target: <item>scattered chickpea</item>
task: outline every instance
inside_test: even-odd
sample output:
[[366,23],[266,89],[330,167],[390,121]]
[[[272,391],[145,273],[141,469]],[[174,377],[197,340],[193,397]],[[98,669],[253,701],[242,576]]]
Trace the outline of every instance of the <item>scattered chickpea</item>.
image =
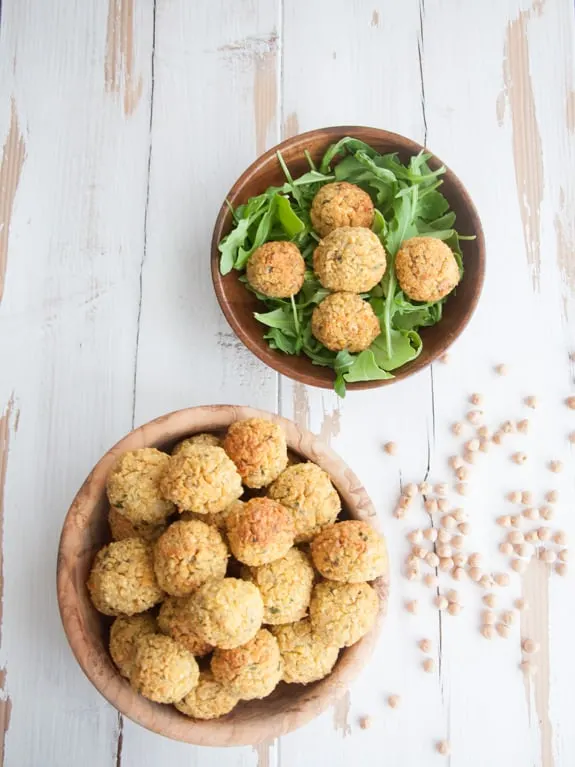
[[468,491],[468,486],[466,483],[460,482],[456,484],[455,488],[456,492],[460,495],[467,495]]
[[508,626],[514,625],[513,624],[515,620],[515,616],[513,612],[509,610],[505,611],[501,614],[501,619],[504,624]]
[[452,515],[454,518],[458,523],[463,522],[467,520],[467,515],[463,508],[456,508],[452,510]]
[[500,445],[502,442],[503,436],[502,432],[498,431],[493,434],[493,435],[491,439],[494,444]]
[[438,496],[444,496],[446,495],[448,491],[448,487],[447,483],[439,483],[435,485],[434,489],[434,493]]
[[469,571],[469,576],[472,581],[476,582],[480,582],[480,581],[483,576],[483,574],[480,568],[476,567],[472,567]]
[[476,552],[469,555],[468,561],[471,567],[478,567],[481,565],[482,557],[480,553]]
[[445,498],[439,498],[437,502],[438,508],[439,511],[444,512],[448,511],[450,506],[449,501]]
[[499,364],[495,367],[495,371],[498,375],[503,376],[507,375],[509,371],[508,370],[508,366],[504,364]]
[[568,568],[566,563],[561,562],[557,562],[555,566],[555,569],[558,575],[562,576],[566,576],[568,571]]
[[573,432],[572,432],[568,435],[568,439],[571,444],[575,444],[575,431]]
[[523,517],[519,515],[512,515],[510,518],[511,523],[512,527],[517,528],[518,528],[522,525],[523,521]]
[[412,499],[410,496],[405,495],[401,495],[398,501],[398,506],[402,508],[407,509],[411,503]]
[[539,511],[541,516],[544,520],[549,521],[554,517],[554,511],[552,507],[548,506],[542,506]]
[[445,557],[440,559],[439,568],[440,570],[445,572],[449,571],[453,568],[454,562],[453,564],[453,559],[450,557]]
[[438,507],[437,502],[434,498],[429,498],[424,501],[424,506],[427,512],[431,514],[435,513],[438,511]]
[[485,624],[481,626],[481,632],[485,639],[491,639],[493,638],[495,634],[494,630],[494,626],[489,624]]
[[556,503],[558,500],[558,491],[556,490],[552,490],[547,492],[545,496],[545,500],[549,503]]
[[554,473],[560,473],[563,469],[563,463],[559,460],[553,460],[549,462],[549,469]]
[[410,483],[404,488],[404,493],[407,497],[411,498],[417,495],[418,489],[417,485],[414,483]]
[[451,456],[449,460],[449,465],[456,471],[462,467],[463,465],[463,461],[460,456],[454,455],[456,456]]
[[472,452],[476,452],[479,448],[479,441],[476,437],[472,439],[467,441],[464,446],[467,451]]
[[424,583],[427,587],[432,588],[436,587],[438,584],[438,579],[436,575],[432,574],[426,574],[423,579]]
[[459,552],[455,554],[454,554],[453,558],[454,564],[456,568],[464,567],[467,562],[467,557],[463,554]]
[[439,559],[438,555],[434,552],[429,552],[425,555],[425,559],[426,563],[431,567],[434,568],[438,567],[439,563]]
[[538,652],[540,648],[539,644],[535,640],[527,638],[522,641],[522,648],[525,653],[530,654]]
[[436,551],[440,558],[451,557],[453,552],[452,551],[452,547],[446,543],[436,546]]
[[523,672],[528,676],[534,676],[537,671],[537,667],[532,664],[529,660],[525,660],[520,663],[520,667]]
[[495,607],[497,603],[497,597],[495,594],[491,593],[483,596],[482,599],[483,603],[487,606],[491,608]]
[[568,549],[562,549],[558,554],[558,559],[562,562],[566,563],[569,559],[569,553]]
[[423,532],[423,537],[427,540],[431,542],[435,542],[437,539],[438,532],[436,528],[430,527],[426,528]]
[[427,495],[431,490],[431,486],[428,482],[424,481],[425,482],[420,483],[418,487],[419,487],[419,492],[423,495]]
[[405,508],[401,506],[397,506],[394,511],[394,517],[398,519],[401,519],[405,517],[406,512]]
[[542,541],[547,541],[551,540],[552,534],[550,527],[541,526],[537,531],[538,538]]
[[519,556],[523,558],[531,558],[534,553],[534,547],[529,543],[523,543],[516,546],[516,551]]
[[410,566],[417,567],[419,566],[419,558],[412,552],[407,556],[406,560],[406,564]]
[[452,515],[448,514],[442,517],[441,522],[442,526],[447,530],[452,529],[456,527],[457,523],[455,519]]
[[514,606],[518,611],[522,611],[528,609],[529,606],[527,602],[524,598],[516,598],[514,601]]
[[517,430],[522,433],[524,434],[528,433],[529,429],[529,420],[527,419],[521,419],[517,424]]
[[393,709],[394,709],[398,708],[401,702],[401,699],[399,695],[397,695],[393,694],[393,695],[388,696],[387,701],[389,707]]
[[482,404],[484,399],[482,394],[477,393],[472,393],[470,396],[469,401],[473,404],[478,406]]
[[507,496],[507,500],[512,503],[515,504],[519,504],[521,501],[521,493],[518,491],[511,491]]
[[557,558],[556,552],[549,549],[546,549],[541,552],[541,560],[548,564],[552,564],[556,562]]
[[460,549],[464,546],[465,542],[465,539],[463,535],[454,535],[451,541],[452,546],[456,549]]
[[490,446],[490,442],[488,438],[481,437],[480,440],[480,448],[479,446],[480,451],[485,453],[489,452]]
[[501,429],[503,433],[507,434],[514,433],[515,431],[515,427],[512,421],[508,420],[501,425]]
[[496,630],[500,637],[504,638],[508,638],[510,631],[509,627],[505,624],[500,622],[496,624]]
[[433,673],[435,670],[435,661],[431,658],[426,658],[422,663],[423,670],[427,673]]
[[450,357],[448,353],[446,352],[439,357],[439,361],[443,364],[448,364],[450,359]]
[[414,529],[407,534],[407,539],[412,543],[417,544],[422,542],[423,536],[421,529]]
[[479,427],[477,431],[477,434],[479,438],[485,438],[485,439],[489,437],[489,431],[488,426],[484,425],[480,427]]
[[533,521],[539,519],[540,513],[538,509],[534,507],[529,507],[531,508],[524,509],[522,513],[525,518]]
[[438,752],[442,755],[445,756],[449,755],[451,752],[451,747],[449,742],[444,740],[439,742],[438,742],[436,747]]
[[406,572],[406,576],[408,580],[413,581],[418,579],[420,572],[419,574],[419,569],[413,568],[415,567],[410,567]]
[[483,419],[483,411],[479,410],[470,410],[466,415],[467,420],[473,425],[478,426]]
[[499,549],[501,553],[507,556],[511,555],[513,552],[513,546],[510,542],[506,541],[499,543]]
[[497,524],[502,527],[510,527],[511,525],[511,517],[508,515],[504,515],[497,518]]
[[434,599],[434,603],[436,607],[440,610],[444,610],[446,609],[448,605],[448,601],[446,597],[442,595],[437,595]]
[[463,457],[466,463],[471,465],[476,463],[477,453],[468,450],[464,450]]
[[532,409],[538,408],[537,407],[539,403],[537,397],[533,395],[530,395],[525,398],[524,402],[526,406]]
[[489,589],[493,587],[494,582],[491,576],[487,574],[483,574],[481,577],[479,582],[482,588],[487,589]]
[[460,614],[462,607],[460,604],[453,602],[455,603],[450,603],[448,607],[448,611],[449,615],[454,616],[454,617]]
[[396,455],[397,453],[397,444],[394,442],[390,441],[385,444],[384,448],[386,453],[390,455]]
[[437,539],[440,543],[446,543],[450,542],[452,535],[452,534],[448,529],[442,528],[438,530],[438,534]]
[[514,545],[520,544],[524,542],[524,536],[522,532],[517,530],[512,530],[514,531],[509,532],[507,538],[508,542]]
[[428,639],[429,638],[424,638],[419,641],[419,647],[423,653],[430,653],[432,649],[432,640]]
[[483,624],[486,625],[494,625],[496,622],[496,618],[495,613],[490,610],[483,610],[481,615]]
[[417,600],[413,600],[405,603],[406,610],[412,614],[416,614],[418,612],[419,606]]
[[575,396],[571,395],[573,396],[569,396],[566,400],[566,404],[569,409],[574,410],[575,410]]
[[464,580],[466,576],[466,572],[464,568],[462,567],[454,567],[452,571],[452,576],[455,580],[459,581]]
[[509,585],[509,574],[500,572],[494,575],[494,581],[499,587],[504,587]]
[[462,435],[461,434],[463,427],[462,423],[458,422],[456,422],[452,425],[451,429],[452,433],[456,436]]
[[525,506],[530,506],[533,502],[533,495],[531,491],[522,491],[521,494],[521,503]]
[[537,530],[531,530],[525,533],[525,539],[527,542],[534,543],[538,542],[539,539]]
[[361,729],[365,730],[370,728],[372,726],[373,722],[372,717],[368,716],[365,716],[360,719],[360,725]]
[[527,456],[525,453],[521,452],[517,452],[512,455],[512,459],[517,465],[521,465],[525,464],[527,460]]
[[426,556],[428,552],[426,548],[423,546],[417,545],[413,545],[412,548],[412,554],[418,558],[419,559],[425,559]]
[[462,522],[458,524],[458,529],[462,535],[469,535],[471,527],[470,527],[469,523],[465,522]]

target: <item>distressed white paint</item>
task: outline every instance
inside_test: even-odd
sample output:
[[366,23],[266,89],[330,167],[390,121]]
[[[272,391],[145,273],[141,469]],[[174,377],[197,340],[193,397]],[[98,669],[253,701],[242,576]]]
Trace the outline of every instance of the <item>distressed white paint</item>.
[[[452,766],[567,765],[575,762],[570,700],[575,674],[570,638],[575,627],[570,610],[573,578],[549,580],[549,616],[551,760],[542,758],[541,735],[533,699],[529,709],[521,674],[517,626],[509,640],[488,643],[477,634],[479,593],[467,584],[458,587],[466,606],[460,618],[438,617],[427,590],[400,577],[409,526],[425,522],[421,512],[401,524],[390,515],[401,481],[422,480],[429,464],[432,480],[449,476],[445,461],[455,448],[447,426],[465,412],[468,392],[483,391],[490,422],[525,414],[520,399],[533,392],[542,399],[528,443],[529,468],[519,469],[505,458],[519,438],[484,459],[475,471],[469,502],[473,546],[487,554],[489,567],[503,568],[494,519],[503,509],[502,493],[517,486],[541,493],[556,483],[563,495],[556,522],[575,538],[573,460],[564,438],[575,422],[560,402],[573,385],[575,286],[568,287],[557,263],[556,218],[568,223],[573,200],[573,123],[569,129],[566,108],[573,85],[573,8],[569,0],[484,2],[331,0],[328,13],[322,0],[224,2],[157,0],[155,20],[151,3],[135,3],[133,74],[142,78],[142,94],[131,115],[105,86],[106,3],[5,0],[2,7],[0,134],[6,136],[13,96],[27,151],[12,217],[6,289],[0,311],[0,412],[13,393],[21,420],[12,436],[5,493],[3,630],[0,658],[13,707],[4,762],[11,767],[116,767],[117,716],[82,677],[65,643],[57,614],[52,572],[60,524],[71,496],[98,455],[132,425],[184,405],[229,401],[280,410],[326,436],[357,471],[374,500],[389,542],[393,578],[389,617],[373,662],[351,690],[350,734],[335,726],[332,711],[268,749],[208,750],[172,743],[125,721],[121,766],[148,767],[169,763],[202,767],[334,764],[440,764],[433,742],[448,735],[453,744]],[[210,229],[221,199],[242,168],[284,133],[338,123],[373,124],[425,140],[461,176],[479,208],[488,241],[488,270],[484,296],[474,320],[451,354],[451,361],[398,385],[337,400],[334,395],[280,381],[236,342],[221,316],[211,292],[208,264]],[[541,285],[535,295],[526,257],[516,184],[510,105],[503,112],[504,52],[509,26],[524,13],[529,67],[544,169],[541,215]],[[416,641],[426,635],[442,646],[441,676],[422,674]],[[557,454],[570,468],[556,478],[543,465]],[[401,455],[390,459],[380,449],[388,438],[398,442]],[[384,706],[386,694],[400,693],[403,706],[393,713]],[[492,365],[505,360],[513,371],[506,380],[493,375]],[[403,601],[416,596],[422,608],[415,618],[403,610]],[[374,728],[361,732],[356,720],[366,713],[374,718]],[[503,604],[520,590],[516,579]]]

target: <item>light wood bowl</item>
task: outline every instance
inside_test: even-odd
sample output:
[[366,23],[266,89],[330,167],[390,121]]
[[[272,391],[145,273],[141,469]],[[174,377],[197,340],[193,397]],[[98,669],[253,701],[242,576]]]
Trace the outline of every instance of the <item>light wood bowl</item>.
[[[335,377],[333,369],[314,365],[306,356],[287,355],[271,349],[263,337],[266,329],[254,317],[254,312],[265,311],[262,304],[239,280],[240,273],[234,270],[224,277],[220,274],[218,243],[231,230],[233,221],[228,202],[234,208],[271,186],[281,186],[286,180],[276,155],[277,151],[281,152],[293,176],[297,177],[310,169],[303,151],[307,149],[318,166],[327,147],[348,135],[362,140],[382,153],[397,152],[403,162],[425,149],[418,143],[398,134],[376,128],[356,126],[338,126],[314,130],[288,139],[256,159],[234,184],[222,205],[214,227],[211,248],[211,272],[217,299],[230,326],[242,342],[263,362],[281,374],[307,385],[332,389]],[[457,217],[456,226],[461,234],[476,236],[474,240],[461,242],[465,271],[456,292],[449,297],[444,307],[442,320],[438,324],[419,330],[423,343],[422,352],[416,359],[392,372],[395,378],[346,384],[348,389],[368,389],[389,385],[423,369],[446,351],[466,327],[477,305],[483,287],[485,268],[485,245],[481,222],[470,196],[457,176],[447,168],[441,189]],[[434,170],[445,164],[434,155],[428,163]]]
[[131,432],[103,456],[91,472],[78,493],[65,519],[58,554],[57,583],[60,612],[67,638],[81,668],[100,693],[121,713],[150,730],[173,739],[204,746],[231,746],[252,744],[287,733],[303,725],[335,702],[367,662],[373,650],[382,618],[386,611],[388,590],[388,574],[374,583],[380,597],[380,614],[375,628],[353,647],[343,650],[333,671],[327,678],[308,686],[282,684],[265,700],[240,703],[229,715],[217,720],[202,722],[188,719],[171,706],[155,704],[136,693],[113,665],[108,652],[108,634],[111,621],[96,611],[89,598],[86,582],[95,554],[110,538],[107,520],[106,478],[117,457],[125,451],[146,447],[169,449],[182,438],[198,432],[223,430],[235,421],[251,417],[262,417],[278,423],[285,432],[289,449],[303,459],[315,462],[329,474],[341,497],[345,516],[366,521],[375,526],[375,510],[366,492],[355,475],[337,455],[316,437],[290,421],[275,415],[245,407],[221,405],[186,409],[160,417]]

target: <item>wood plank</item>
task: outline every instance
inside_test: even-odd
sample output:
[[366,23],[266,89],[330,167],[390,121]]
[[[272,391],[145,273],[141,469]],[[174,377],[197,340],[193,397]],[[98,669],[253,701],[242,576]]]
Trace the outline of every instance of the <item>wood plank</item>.
[[[60,524],[76,489],[104,449],[131,428],[135,337],[139,291],[138,278],[146,188],[149,109],[149,58],[152,28],[150,11],[127,2],[93,5],[80,2],[28,2],[3,2],[0,75],[4,97],[0,106],[0,134],[3,138],[1,261],[4,287],[0,313],[0,410],[6,417],[3,553],[2,703],[6,733],[4,763],[14,765],[72,765],[80,758],[87,767],[114,764],[117,746],[118,716],[81,674],[67,646],[58,617],[53,572]],[[128,69],[141,86],[126,110],[125,92]],[[114,56],[118,83],[107,88],[107,57]]]

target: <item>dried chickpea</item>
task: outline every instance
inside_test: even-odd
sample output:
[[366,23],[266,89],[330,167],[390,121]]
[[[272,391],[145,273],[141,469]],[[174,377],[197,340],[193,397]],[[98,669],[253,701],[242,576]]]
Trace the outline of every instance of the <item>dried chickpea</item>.
[[433,673],[435,670],[435,661],[431,658],[426,658],[422,663],[423,670],[427,673]]
[[397,454],[397,445],[395,442],[391,441],[386,443],[385,442],[384,448],[385,452],[390,455],[394,455],[393,456]]

